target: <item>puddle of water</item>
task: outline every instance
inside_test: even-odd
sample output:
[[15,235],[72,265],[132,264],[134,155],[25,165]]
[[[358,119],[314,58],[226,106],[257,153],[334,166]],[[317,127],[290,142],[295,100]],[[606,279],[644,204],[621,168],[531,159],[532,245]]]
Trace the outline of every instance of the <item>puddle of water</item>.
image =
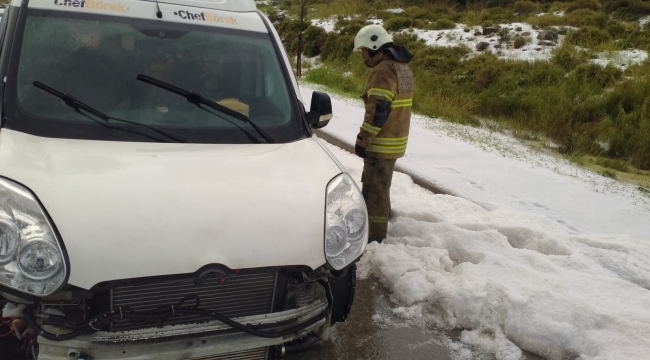
[[[403,320],[393,315],[391,309],[396,306],[389,299],[389,293],[372,277],[366,280],[358,281],[355,298],[350,316],[346,322],[336,324],[332,330],[330,340],[325,342],[323,348],[318,351],[311,351],[286,358],[290,360],[328,360],[332,359],[349,360],[364,360],[368,359],[379,360],[401,359],[424,360],[467,360],[471,359],[494,360],[494,356],[479,353],[460,343],[460,330],[448,330],[434,329],[408,324]],[[525,354],[524,360],[542,360],[544,359],[531,354]],[[378,322],[372,319],[377,314]]]

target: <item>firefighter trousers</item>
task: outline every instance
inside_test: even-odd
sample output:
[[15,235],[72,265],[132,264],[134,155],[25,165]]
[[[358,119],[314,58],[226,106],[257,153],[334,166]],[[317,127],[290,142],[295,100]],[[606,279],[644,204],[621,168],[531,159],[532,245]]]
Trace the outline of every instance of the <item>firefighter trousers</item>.
[[386,238],[388,222],[391,207],[390,202],[390,190],[396,159],[387,159],[365,158],[362,176],[362,193],[368,209],[370,230],[369,241],[376,241],[380,242]]

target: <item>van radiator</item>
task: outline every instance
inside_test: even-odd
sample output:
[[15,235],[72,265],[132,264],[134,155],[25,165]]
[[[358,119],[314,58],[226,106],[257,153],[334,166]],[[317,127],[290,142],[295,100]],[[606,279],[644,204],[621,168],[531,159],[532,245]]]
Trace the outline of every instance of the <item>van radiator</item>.
[[268,348],[259,348],[255,349],[242,351],[218,355],[214,355],[206,357],[196,358],[191,360],[266,360],[268,355]]
[[[200,300],[200,309],[215,311],[230,318],[271,313],[273,308],[273,301],[276,282],[276,273],[256,273],[258,274],[237,275],[225,278],[209,277],[202,286],[196,286],[192,279],[169,282],[160,281],[131,286],[124,286],[113,288],[110,297],[112,309],[127,308],[140,312],[154,311],[163,306],[178,305],[181,300],[189,296],[197,295]],[[198,315],[176,316],[163,323],[134,324],[127,320],[115,321],[112,325],[112,331],[121,331],[167,325],[185,324],[213,320],[212,318]],[[188,298],[183,306],[193,306],[196,301],[192,298]]]

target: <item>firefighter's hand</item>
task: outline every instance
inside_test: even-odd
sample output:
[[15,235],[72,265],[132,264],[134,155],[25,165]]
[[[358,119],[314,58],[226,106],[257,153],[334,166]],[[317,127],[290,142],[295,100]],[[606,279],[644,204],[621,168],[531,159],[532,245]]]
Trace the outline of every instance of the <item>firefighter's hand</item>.
[[366,158],[366,149],[358,145],[355,145],[355,152],[358,156],[362,158]]

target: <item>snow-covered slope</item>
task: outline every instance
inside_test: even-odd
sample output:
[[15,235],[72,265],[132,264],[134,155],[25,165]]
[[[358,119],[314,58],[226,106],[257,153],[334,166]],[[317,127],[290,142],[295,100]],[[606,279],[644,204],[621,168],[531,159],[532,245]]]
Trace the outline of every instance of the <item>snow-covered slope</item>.
[[[391,311],[405,319],[464,329],[461,341],[495,355],[498,360],[520,359],[522,348],[550,359],[646,359],[650,351],[650,248],[650,199],[634,187],[576,168],[564,160],[532,151],[507,136],[415,115],[406,156],[397,162],[407,170],[461,196],[435,195],[415,185],[407,175],[395,172],[391,194],[394,216],[390,221],[389,238],[382,244],[370,243],[360,265],[361,277],[374,275],[390,290],[399,305]],[[335,117],[325,129],[330,134],[353,143],[364,112],[361,102],[332,96]],[[356,180],[360,181],[362,160],[336,147],[331,149]],[[314,86],[302,84],[302,97],[309,99]]]

